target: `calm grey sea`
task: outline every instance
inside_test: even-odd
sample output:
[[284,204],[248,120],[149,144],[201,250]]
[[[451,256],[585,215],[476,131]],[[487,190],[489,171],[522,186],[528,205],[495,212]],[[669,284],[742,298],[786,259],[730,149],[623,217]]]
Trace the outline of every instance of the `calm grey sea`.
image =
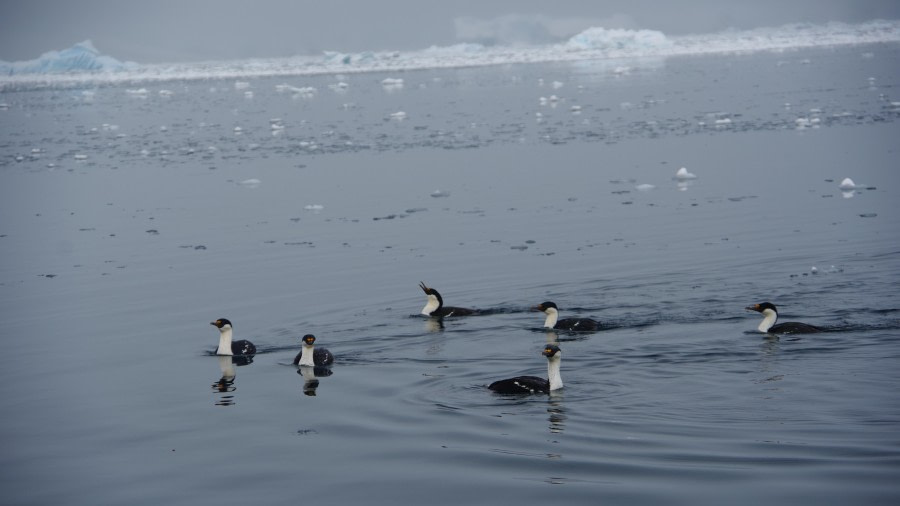
[[[0,483],[9,504],[433,504],[897,504],[900,499],[900,170],[900,46],[894,44],[756,54],[534,65],[235,81],[177,81],[79,89],[4,91],[0,113],[0,334],[3,348]],[[542,345],[560,338],[564,389],[555,396],[504,397],[492,394],[484,385],[517,374],[545,375]],[[743,308],[767,300],[779,305],[783,318],[826,327],[822,334],[775,338],[755,332],[760,316]],[[594,334],[552,336],[541,330],[542,316],[527,309],[546,300],[557,302],[563,316],[591,316],[607,327]],[[236,338],[253,340],[261,351],[248,366],[213,356],[218,334],[209,322],[222,316],[233,321]],[[417,315],[425,301],[418,282],[440,289],[446,303],[488,310],[481,316],[436,322]],[[338,357],[332,369],[318,379],[290,364],[307,332]],[[680,182],[673,177],[682,166],[698,177]],[[382,86],[384,78],[403,79],[403,85]],[[298,95],[281,84],[317,91]],[[838,189],[848,176],[858,189]]]

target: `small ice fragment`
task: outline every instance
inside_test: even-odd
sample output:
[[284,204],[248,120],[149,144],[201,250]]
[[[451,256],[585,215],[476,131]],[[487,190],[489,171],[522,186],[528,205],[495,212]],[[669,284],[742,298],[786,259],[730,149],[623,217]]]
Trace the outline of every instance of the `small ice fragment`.
[[73,156],[75,160],[85,160],[89,157],[87,155],[81,154],[77,154]]
[[239,184],[246,187],[256,187],[260,185],[261,181],[255,178],[251,178],[241,181]]
[[558,89],[564,86],[564,83],[559,81],[553,81],[552,86],[554,89]]
[[234,85],[235,89],[237,90],[241,90],[246,89],[250,87],[250,83],[249,82],[241,81],[236,81]]
[[175,93],[170,90],[164,89],[162,89],[158,91],[159,95],[165,97],[169,97],[173,95]]
[[550,102],[556,102],[560,99],[555,95],[551,95],[549,98]]
[[438,190],[433,191],[430,195],[431,197],[436,198],[449,197],[451,192],[438,189]]
[[403,111],[399,111],[390,114],[390,118],[394,120],[402,121],[403,120],[407,117],[407,113]]
[[235,126],[233,130],[235,134],[241,134],[242,132],[242,128],[239,126]]
[[689,171],[684,167],[681,167],[676,173],[675,177],[680,180],[693,179],[697,178],[697,176]]
[[816,266],[812,266],[811,269],[811,274],[815,275],[818,274],[818,270]]
[[856,186],[852,179],[848,177],[848,178],[843,179],[839,186],[840,190],[851,190],[856,188]]
[[651,190],[655,188],[655,185],[649,184],[639,184],[635,186],[635,190],[636,189],[640,191],[647,191]]
[[252,99],[254,96],[254,94],[252,90],[249,90],[244,92],[244,97],[248,99]]
[[582,109],[582,107],[578,105],[574,105],[569,109],[574,113],[580,113]]
[[316,213],[321,212],[324,208],[324,206],[319,204],[311,204],[304,206],[304,209],[308,211],[312,211]]

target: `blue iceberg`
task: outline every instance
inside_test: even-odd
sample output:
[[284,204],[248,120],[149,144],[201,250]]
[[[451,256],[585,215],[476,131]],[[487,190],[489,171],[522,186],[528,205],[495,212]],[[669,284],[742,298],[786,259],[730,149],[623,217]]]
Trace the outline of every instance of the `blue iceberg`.
[[11,62],[0,61],[0,75],[77,73],[82,72],[112,72],[135,69],[138,65],[132,62],[121,62],[109,56],[103,55],[95,48],[90,40],[86,40],[61,51],[48,51],[36,59],[27,61]]

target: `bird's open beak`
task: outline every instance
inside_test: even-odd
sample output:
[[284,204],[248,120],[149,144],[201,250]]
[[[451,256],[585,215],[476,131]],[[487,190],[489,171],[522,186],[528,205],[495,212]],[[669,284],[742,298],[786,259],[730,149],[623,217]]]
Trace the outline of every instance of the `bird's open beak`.
[[758,304],[754,304],[756,305],[749,306],[745,308],[746,310],[759,311],[759,306]]
[[424,284],[425,283],[420,281],[419,287],[423,290],[423,292],[427,293],[428,289],[428,287]]

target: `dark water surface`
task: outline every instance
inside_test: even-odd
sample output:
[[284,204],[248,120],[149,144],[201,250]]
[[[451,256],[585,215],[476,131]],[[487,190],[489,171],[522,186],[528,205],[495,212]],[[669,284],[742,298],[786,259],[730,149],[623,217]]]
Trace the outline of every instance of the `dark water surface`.
[[[900,47],[885,46],[630,62],[630,72],[614,71],[622,62],[518,66],[292,79],[288,85],[318,89],[308,98],[275,89],[284,79],[176,82],[83,90],[23,90],[3,93],[0,115],[0,310],[3,346],[0,481],[10,504],[95,504],[400,503],[859,504],[896,504],[900,497],[900,252],[899,173]],[[565,389],[553,396],[505,397],[492,394],[483,385],[518,374],[546,374],[542,344],[559,336]],[[233,366],[212,355],[218,336],[209,321],[231,318],[237,339],[251,339],[261,351],[221,392],[216,384]],[[610,327],[596,334],[547,336],[530,306],[553,299],[566,316],[592,316]],[[823,334],[774,338],[755,333],[760,317],[742,308],[766,299],[780,306],[782,317],[828,328]],[[316,389],[290,364],[306,332],[338,357]],[[448,304],[487,309],[488,315],[436,322],[416,316],[425,302],[419,280],[439,289]],[[682,165],[699,177],[681,184],[672,177]],[[837,187],[846,176],[860,187],[848,193]],[[400,89],[381,86],[385,77],[404,79]]]

